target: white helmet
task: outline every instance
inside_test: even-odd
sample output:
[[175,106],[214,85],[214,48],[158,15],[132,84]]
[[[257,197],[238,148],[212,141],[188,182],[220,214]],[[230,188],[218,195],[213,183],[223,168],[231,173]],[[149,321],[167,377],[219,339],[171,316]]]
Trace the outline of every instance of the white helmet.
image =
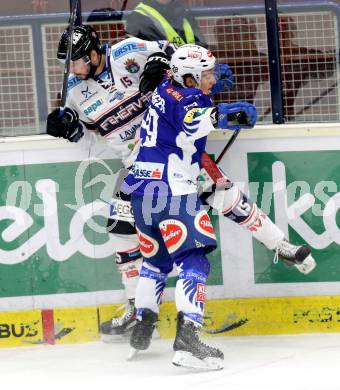
[[203,71],[214,69],[216,61],[216,59],[213,55],[210,50],[197,45],[191,44],[185,44],[177,49],[172,56],[170,63],[171,71],[172,69],[173,79],[184,87],[185,87],[183,76],[190,74],[195,80],[199,85],[201,80],[201,75]]

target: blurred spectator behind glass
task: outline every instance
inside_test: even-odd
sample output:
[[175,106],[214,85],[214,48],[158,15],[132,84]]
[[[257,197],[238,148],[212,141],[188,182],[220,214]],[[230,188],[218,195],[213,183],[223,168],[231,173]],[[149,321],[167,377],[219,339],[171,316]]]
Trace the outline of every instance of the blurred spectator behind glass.
[[148,0],[139,3],[126,20],[126,35],[133,36],[146,40],[167,40],[172,43],[177,47],[187,43],[196,43],[205,47],[207,46],[202,37],[197,23],[191,12],[187,7],[185,0]]
[[[262,117],[264,108],[261,101],[258,105],[255,99],[257,93],[269,79],[269,71],[267,61],[267,54],[260,51],[257,45],[257,32],[256,19],[241,17],[228,17],[218,19],[212,35],[216,37],[217,55],[220,62],[227,62],[234,72],[235,81],[233,89],[229,91],[215,96],[214,101],[234,101],[243,100],[256,105],[260,117]],[[269,86],[264,95],[266,98],[266,103],[270,105]]]
[[[296,116],[302,115],[313,105],[319,104],[322,113],[322,98],[329,96],[337,86],[336,77],[334,73],[336,69],[336,57],[335,48],[333,48],[331,39],[324,38],[323,43],[323,47],[316,47],[318,38],[313,36],[313,27],[310,23],[310,31],[308,34],[308,27],[302,27],[300,32],[301,38],[298,37],[298,17],[281,16],[279,21],[280,33],[281,58],[282,78],[284,94],[284,104],[286,120],[296,120]],[[333,86],[321,87],[320,82],[328,79],[334,82]],[[329,101],[326,98],[324,104],[328,105]],[[301,46],[307,43],[308,47]]]

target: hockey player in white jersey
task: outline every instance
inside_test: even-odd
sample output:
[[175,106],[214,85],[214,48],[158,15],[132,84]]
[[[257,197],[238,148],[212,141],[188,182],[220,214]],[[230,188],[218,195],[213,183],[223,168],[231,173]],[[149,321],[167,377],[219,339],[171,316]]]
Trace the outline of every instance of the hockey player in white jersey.
[[[92,143],[97,141],[97,137],[104,137],[112,150],[112,156],[117,159],[121,159],[125,167],[131,166],[139,139],[139,130],[142,119],[151,94],[142,94],[139,90],[139,79],[147,59],[152,53],[164,51],[169,43],[165,41],[144,41],[137,38],[129,38],[111,46],[102,46],[95,30],[89,26],[81,25],[76,27],[73,33],[73,40],[67,100],[64,115],[60,115],[60,109],[56,109],[47,116],[47,133],[56,137],[62,137],[72,142],[77,142],[80,146],[87,147]],[[135,322],[135,308],[134,304],[135,288],[138,278],[142,259],[136,234],[129,198],[118,191],[113,197],[110,209],[119,211],[113,215],[109,215],[108,226],[108,231],[113,235],[116,254],[115,258],[118,269],[121,274],[128,302],[127,308],[121,317],[113,319],[101,325],[101,329],[105,341],[110,341],[110,336],[124,333]],[[59,42],[57,56],[59,60],[65,61],[69,37],[68,29],[63,32]]]

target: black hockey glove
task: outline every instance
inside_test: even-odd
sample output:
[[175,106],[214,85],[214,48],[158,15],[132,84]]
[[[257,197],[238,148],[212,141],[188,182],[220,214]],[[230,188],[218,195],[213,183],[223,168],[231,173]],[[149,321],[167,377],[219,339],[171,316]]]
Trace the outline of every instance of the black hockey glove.
[[62,114],[60,111],[60,107],[54,110],[47,116],[47,120],[46,133],[54,137],[64,138],[72,142],[78,142],[80,138],[84,135],[82,126],[79,120],[79,116],[77,112],[70,108],[66,107]]
[[170,69],[169,63],[170,59],[165,53],[161,52],[156,52],[149,56],[146,63],[143,71],[140,77],[139,89],[141,93],[145,94],[150,91],[152,92],[162,81],[166,72],[166,71]]

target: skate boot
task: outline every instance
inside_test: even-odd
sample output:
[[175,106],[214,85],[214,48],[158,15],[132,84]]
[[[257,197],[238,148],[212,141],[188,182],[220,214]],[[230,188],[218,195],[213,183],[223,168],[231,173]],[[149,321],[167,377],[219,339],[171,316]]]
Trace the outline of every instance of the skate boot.
[[173,347],[175,352],[175,355],[172,361],[174,365],[188,368],[192,368],[204,370],[219,370],[224,368],[223,363],[224,357],[223,352],[216,348],[204,344],[199,338],[199,334],[200,328],[190,321],[184,319],[183,313],[179,311],[177,318],[177,325],[176,336]]
[[291,266],[295,266],[301,273],[306,274],[310,273],[316,266],[316,263],[311,254],[311,250],[308,246],[304,245],[297,246],[290,243],[284,238],[278,245],[275,250],[274,263],[277,263],[279,259],[286,263],[287,265]]
[[126,310],[120,317],[114,318],[101,324],[100,329],[102,341],[109,343],[121,340],[130,337],[132,330],[136,323],[136,310],[134,302],[134,299],[129,299],[127,305]]
[[128,360],[130,360],[138,351],[142,350],[146,350],[150,345],[153,332],[154,331],[156,322],[158,318],[158,314],[149,309],[142,309],[141,320],[137,319],[136,324],[133,329],[130,339],[131,350],[129,354]]

